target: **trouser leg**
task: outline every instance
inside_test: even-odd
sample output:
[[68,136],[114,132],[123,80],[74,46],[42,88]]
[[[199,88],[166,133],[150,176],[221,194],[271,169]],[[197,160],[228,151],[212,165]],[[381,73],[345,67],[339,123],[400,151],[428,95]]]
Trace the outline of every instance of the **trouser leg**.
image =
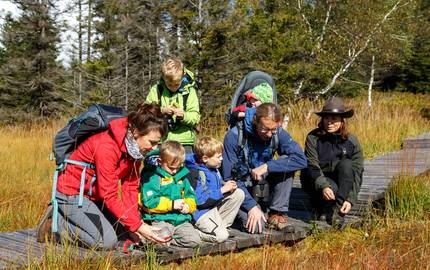
[[199,232],[191,223],[187,222],[186,222],[174,227],[174,237],[177,237],[172,240],[172,244],[175,245],[182,247],[195,247],[201,244],[201,238]]
[[294,174],[290,173],[274,173],[268,175],[267,179],[270,185],[270,189],[271,199],[269,209],[277,212],[284,213],[288,212],[289,207],[289,203],[293,182],[293,178]]
[[334,174],[333,180],[337,183],[338,189],[336,193],[336,201],[338,205],[342,205],[345,200],[348,200],[348,196],[349,192],[353,189],[353,180],[354,178],[352,165],[352,161],[348,159],[343,159],[345,160],[340,160],[335,169]]
[[227,228],[230,227],[233,223],[238,213],[240,207],[245,197],[244,191],[238,188],[232,193],[223,199],[222,203],[218,208],[218,210],[223,221],[223,222]]
[[58,218],[58,227],[61,240],[67,240],[72,242],[76,241],[85,245],[86,246],[99,249],[111,249],[116,247],[117,241],[117,236],[111,223],[106,218],[96,204],[85,197],[83,199],[83,203],[82,207],[78,207],[78,202],[79,196],[67,196],[57,191],[57,197],[59,209]]
[[228,235],[227,227],[222,218],[217,208],[215,207],[207,212],[198,219],[195,225],[199,230],[201,238],[205,241],[210,242],[216,242],[220,243],[228,239],[229,233]]
[[168,227],[169,231],[173,232],[173,236],[170,244],[181,247],[194,247],[198,246],[201,242],[201,238],[199,232],[191,223],[187,222],[183,223],[179,225],[175,226],[169,223],[162,221],[153,221],[152,226],[159,228]]

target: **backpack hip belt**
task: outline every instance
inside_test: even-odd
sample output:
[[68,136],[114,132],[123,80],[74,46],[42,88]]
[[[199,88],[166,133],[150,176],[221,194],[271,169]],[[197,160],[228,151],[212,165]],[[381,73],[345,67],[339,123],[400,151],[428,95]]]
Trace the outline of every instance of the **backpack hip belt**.
[[[66,164],[71,164],[80,166],[84,167],[81,174],[79,194],[78,201],[78,207],[82,207],[83,203],[83,199],[85,182],[85,177],[87,168],[91,168],[91,169],[95,170],[95,165],[93,164],[80,161],[71,160],[66,158],[56,169],[54,175],[53,182],[51,199],[51,203],[53,207],[52,220],[52,232],[54,233],[58,232],[58,223],[57,225],[58,217],[58,202],[56,198],[57,186],[58,179],[59,173],[63,172],[66,168]],[[92,196],[92,187],[96,179],[96,174],[94,173],[91,180],[88,195]]]

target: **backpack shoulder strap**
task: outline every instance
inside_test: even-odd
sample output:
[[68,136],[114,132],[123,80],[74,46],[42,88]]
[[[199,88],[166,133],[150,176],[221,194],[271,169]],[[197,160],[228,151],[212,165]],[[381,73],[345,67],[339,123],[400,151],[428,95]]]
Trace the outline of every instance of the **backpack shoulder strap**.
[[279,135],[277,131],[275,134],[273,134],[271,141],[270,150],[270,154],[272,155],[277,151],[279,144]]
[[243,121],[239,121],[236,126],[238,131],[238,137],[237,144],[239,147],[239,148],[243,155],[244,160],[242,160],[246,163],[248,163],[248,153],[245,148],[247,143],[246,133],[244,130],[244,126]]
[[158,104],[161,105],[161,99],[163,91],[163,84],[162,82],[164,81],[160,81],[157,85],[157,92]]
[[190,175],[190,183],[194,190],[195,189],[196,189],[199,178],[200,178],[202,185],[203,189],[205,187],[206,183],[206,176],[204,172],[204,171],[196,169],[189,169]]
[[182,95],[183,103],[183,108],[184,112],[186,111],[187,103],[188,98],[189,94],[185,94],[187,95]]

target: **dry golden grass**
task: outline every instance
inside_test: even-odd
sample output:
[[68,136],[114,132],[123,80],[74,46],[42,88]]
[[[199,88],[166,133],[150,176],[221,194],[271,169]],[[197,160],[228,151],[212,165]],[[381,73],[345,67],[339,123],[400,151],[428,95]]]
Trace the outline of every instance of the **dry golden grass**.
[[394,224],[371,231],[354,230],[350,229],[343,232],[331,232],[309,237],[303,241],[291,247],[281,245],[267,246],[249,249],[238,253],[231,253],[226,255],[208,256],[189,260],[181,264],[171,264],[163,267],[163,269],[247,269],[369,269],[429,269],[430,251],[429,245],[430,237],[430,220],[422,221]]
[[[260,247],[222,256],[205,257],[188,260],[179,265],[173,264],[162,267],[172,269],[176,268],[199,269],[326,269],[330,268],[341,269],[357,268],[378,269],[408,268],[413,269],[429,269],[430,261],[430,222],[428,217],[400,223],[394,219],[382,220],[380,224],[361,230],[348,230],[344,232],[332,232],[313,236],[292,247],[286,247],[281,245]],[[55,133],[66,121],[62,121],[43,125],[39,124],[26,127],[0,127],[0,140],[2,144],[0,151],[0,170],[3,174],[0,189],[0,231],[12,231],[35,226],[49,200],[53,171],[55,167],[54,162],[49,160],[52,140]],[[360,97],[353,100],[346,100],[347,106],[354,109],[357,113],[348,122],[351,132],[355,134],[363,145],[365,155],[367,159],[386,152],[399,149],[402,139],[430,131],[430,120],[419,116],[419,110],[430,105],[430,96],[393,93],[375,95],[372,110],[367,109],[366,97]],[[144,262],[123,267],[114,267],[112,258],[106,258],[96,262],[78,262],[73,254],[46,257],[44,264],[34,264],[29,268],[60,269],[136,269],[157,267],[157,264],[148,264]],[[313,104],[307,101],[301,101],[289,107],[290,123],[287,130],[302,146],[307,133],[315,127],[319,119],[313,112],[321,110],[322,103]],[[222,138],[226,127],[222,113],[219,109],[203,120],[203,134]],[[285,105],[282,110],[288,111]]]
[[[370,110],[367,104],[367,97],[363,96],[352,99],[345,99],[346,107],[354,109],[355,113],[353,117],[347,120],[347,122],[350,132],[356,135],[363,147],[365,156],[368,159],[387,152],[399,149],[404,138],[418,135],[422,133],[430,131],[430,119],[421,117],[419,111],[424,108],[429,108],[430,100],[430,95],[415,95],[407,93],[376,93],[373,98],[373,104]],[[289,106],[281,103],[282,109],[284,113],[288,113],[290,120],[287,130],[295,140],[303,146],[307,134],[316,127],[320,119],[314,112],[320,111],[323,105],[323,101],[313,102],[305,100],[301,100],[296,103]],[[203,133],[209,135],[222,139],[225,133],[227,126],[225,123],[223,113],[225,108],[205,114],[207,115],[203,120]]]

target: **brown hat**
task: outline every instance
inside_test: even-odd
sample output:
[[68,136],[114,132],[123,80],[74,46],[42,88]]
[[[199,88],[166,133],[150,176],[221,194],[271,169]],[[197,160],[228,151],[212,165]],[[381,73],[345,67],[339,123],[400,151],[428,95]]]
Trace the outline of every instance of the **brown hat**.
[[347,111],[345,111],[345,107],[342,99],[337,97],[333,97],[327,101],[324,105],[322,111],[318,112],[316,112],[317,115],[322,116],[329,114],[336,115],[338,115],[345,118],[349,118],[353,116],[354,112],[352,109]]

